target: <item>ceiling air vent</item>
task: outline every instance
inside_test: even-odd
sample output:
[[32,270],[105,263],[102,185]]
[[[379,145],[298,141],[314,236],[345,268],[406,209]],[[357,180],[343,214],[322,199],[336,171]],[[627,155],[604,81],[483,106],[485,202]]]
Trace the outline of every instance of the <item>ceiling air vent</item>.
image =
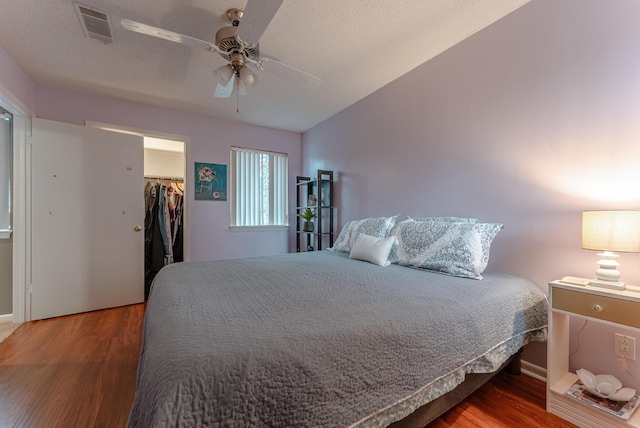
[[76,2],[73,3],[80,21],[85,36],[101,41],[106,44],[106,43],[114,43],[113,33],[109,15],[104,12],[98,10]]

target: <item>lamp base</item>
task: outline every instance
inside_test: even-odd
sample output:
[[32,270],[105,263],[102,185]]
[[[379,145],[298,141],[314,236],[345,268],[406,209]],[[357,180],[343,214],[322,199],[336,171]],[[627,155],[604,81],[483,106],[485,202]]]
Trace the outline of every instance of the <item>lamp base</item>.
[[624,290],[625,288],[625,284],[624,282],[614,281],[608,281],[604,280],[594,279],[589,282],[589,285],[595,287],[611,289],[618,290]]

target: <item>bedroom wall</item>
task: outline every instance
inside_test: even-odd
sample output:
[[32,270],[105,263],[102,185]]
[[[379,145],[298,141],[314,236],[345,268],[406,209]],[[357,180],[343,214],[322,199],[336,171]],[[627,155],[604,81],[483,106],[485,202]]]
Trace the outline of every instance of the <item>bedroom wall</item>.
[[[28,76],[0,44],[0,89],[2,93],[11,95],[11,101],[21,107],[25,107],[33,111],[35,110],[36,100],[36,86],[32,79]],[[2,95],[0,95],[0,100],[2,99]]]
[[[494,241],[488,269],[508,271],[530,279],[546,292],[548,281],[566,275],[594,277],[597,257],[594,251],[581,250],[581,211],[588,209],[640,209],[640,25],[640,2],[584,0],[535,0],[303,134],[303,169],[305,173],[321,167],[339,172],[336,190],[339,226],[351,219],[392,214],[474,216],[485,222],[502,222],[505,226]],[[589,322],[582,337],[594,338],[591,351],[584,342],[572,361],[574,368],[586,367],[597,373],[614,373],[626,382],[633,380],[618,370],[613,351],[613,331]],[[621,257],[623,280],[640,285],[640,254],[626,254]],[[546,367],[545,346],[538,345],[527,348],[524,359]],[[572,350],[577,346],[575,336],[578,325],[573,324]],[[632,369],[640,376],[639,366],[634,362]],[[597,352],[598,347],[612,352]]]

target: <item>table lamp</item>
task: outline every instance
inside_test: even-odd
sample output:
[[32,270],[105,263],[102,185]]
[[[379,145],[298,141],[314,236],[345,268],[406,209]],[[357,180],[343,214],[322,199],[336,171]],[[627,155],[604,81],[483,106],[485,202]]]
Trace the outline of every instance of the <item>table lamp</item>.
[[620,281],[620,273],[618,269],[620,265],[616,259],[620,256],[614,252],[640,252],[640,211],[620,211],[584,211],[582,217],[582,248],[589,250],[598,250],[603,252],[597,254],[601,259],[597,262],[599,266],[596,272],[596,279],[591,281],[589,285],[605,288],[621,290],[625,288],[625,283]]

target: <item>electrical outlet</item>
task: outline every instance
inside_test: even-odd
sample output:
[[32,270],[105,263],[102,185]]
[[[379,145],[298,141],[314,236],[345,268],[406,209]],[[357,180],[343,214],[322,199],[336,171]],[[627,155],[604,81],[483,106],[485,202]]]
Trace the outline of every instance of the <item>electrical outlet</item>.
[[636,359],[636,340],[634,337],[626,336],[621,334],[615,333],[615,353],[617,356],[635,361]]

